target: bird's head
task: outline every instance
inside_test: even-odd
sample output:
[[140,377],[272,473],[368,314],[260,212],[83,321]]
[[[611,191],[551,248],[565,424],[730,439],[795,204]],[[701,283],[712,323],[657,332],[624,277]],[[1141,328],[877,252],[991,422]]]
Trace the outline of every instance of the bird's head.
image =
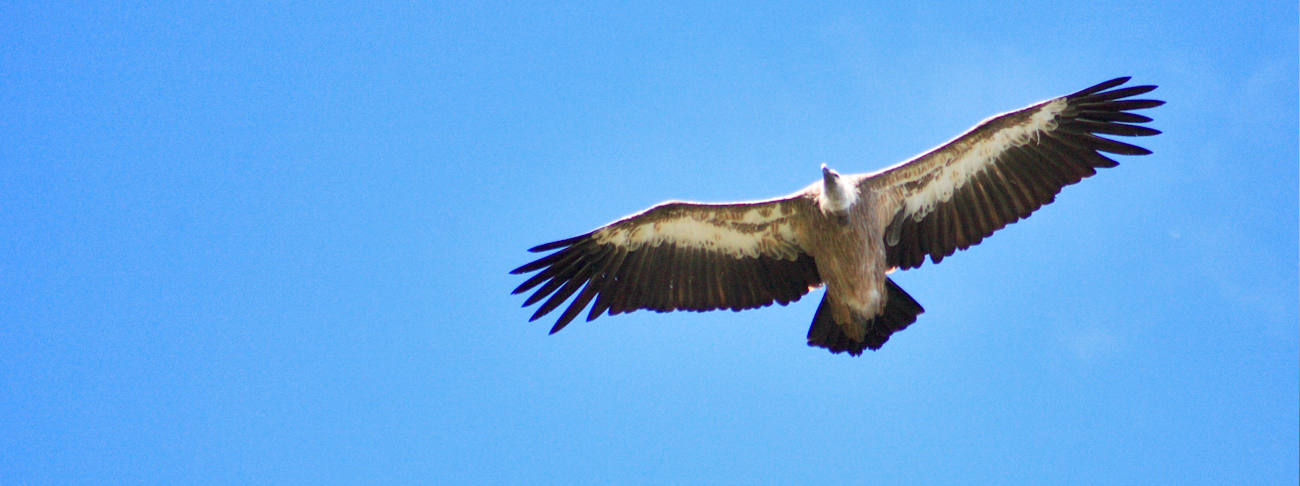
[[846,210],[856,202],[857,198],[856,188],[851,187],[846,183],[839,173],[829,168],[824,162],[821,166],[823,177],[823,185],[821,195],[818,202],[823,212],[842,212]]
[[821,164],[821,169],[823,176],[824,187],[835,185],[840,177],[839,173],[831,169],[824,163]]

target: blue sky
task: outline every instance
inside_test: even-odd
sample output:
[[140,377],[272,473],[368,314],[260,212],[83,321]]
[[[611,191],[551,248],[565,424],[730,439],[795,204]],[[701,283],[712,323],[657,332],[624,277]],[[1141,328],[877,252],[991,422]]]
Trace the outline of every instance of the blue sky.
[[[988,6],[921,2],[898,6],[587,4],[529,7],[472,3],[65,5],[49,1],[0,4],[0,367],[0,477],[4,483],[418,483],[422,484],[819,483],[1295,484],[1298,470],[1297,13],[1295,2],[1096,3]],[[852,359],[803,344],[820,291],[789,306],[736,313],[639,313],[576,323],[555,336],[510,294],[531,245],[574,235],[666,199],[724,201],[785,195],[817,179],[821,162],[846,173],[876,170],[939,144],[986,117],[1122,75],[1157,85],[1167,105],[1151,111],[1163,135],[1140,141],[1154,151],[1065,190],[1055,203],[949,260],[894,276],[928,311],[879,351]]]

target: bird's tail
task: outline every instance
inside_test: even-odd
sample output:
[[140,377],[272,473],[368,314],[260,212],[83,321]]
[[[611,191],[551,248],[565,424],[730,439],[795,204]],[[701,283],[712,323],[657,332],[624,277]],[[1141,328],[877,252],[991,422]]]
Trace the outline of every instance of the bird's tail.
[[887,297],[884,309],[877,315],[862,323],[866,331],[863,341],[858,341],[845,334],[843,328],[833,320],[827,296],[824,295],[815,315],[807,337],[809,345],[826,348],[833,353],[849,352],[853,356],[861,355],[864,349],[878,350],[893,333],[900,331],[916,321],[918,315],[924,312],[922,306],[890,279],[886,279]]

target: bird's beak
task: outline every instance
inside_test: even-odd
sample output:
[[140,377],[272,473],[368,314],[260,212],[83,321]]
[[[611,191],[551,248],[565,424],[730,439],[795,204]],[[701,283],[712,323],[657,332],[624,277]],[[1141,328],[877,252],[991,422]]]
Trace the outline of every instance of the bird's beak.
[[821,167],[823,174],[824,179],[824,183],[829,184],[833,184],[838,177],[840,175],[834,171],[830,169],[823,163]]

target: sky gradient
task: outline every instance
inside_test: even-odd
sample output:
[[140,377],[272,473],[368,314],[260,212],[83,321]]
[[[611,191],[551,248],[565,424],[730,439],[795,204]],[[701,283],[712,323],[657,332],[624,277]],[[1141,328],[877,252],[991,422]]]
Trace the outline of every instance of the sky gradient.
[[[8,2],[0,9],[0,241],[0,484],[401,483],[434,484],[775,484],[806,483],[1295,484],[1300,478],[1298,383],[1297,7],[1294,2],[1141,4],[1105,2],[975,7],[964,2],[822,8],[798,2],[732,7],[696,3],[525,7],[481,2],[167,5]],[[1151,95],[1169,104],[1146,112],[1164,134],[1138,141],[1153,151],[1064,190],[1056,201],[967,251],[892,277],[928,310],[879,350],[854,358],[806,346],[804,337],[822,291],[791,304],[737,313],[636,313],[580,322],[548,337],[554,316],[530,324],[509,270],[532,259],[525,248],[584,232],[667,199],[730,201],[786,195],[818,179],[821,162],[843,173],[874,171],[938,145],[987,117],[1123,75],[1161,87]]]

